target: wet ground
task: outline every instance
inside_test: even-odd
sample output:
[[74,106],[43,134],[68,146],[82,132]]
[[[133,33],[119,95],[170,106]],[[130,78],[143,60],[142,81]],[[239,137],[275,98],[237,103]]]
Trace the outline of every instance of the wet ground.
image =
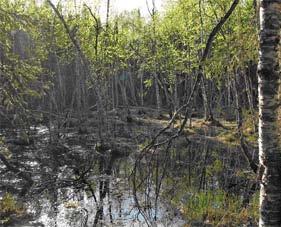
[[[32,185],[19,177],[14,173],[10,171],[1,163],[1,195],[7,192],[17,196],[18,200],[24,202],[29,217],[22,220],[16,220],[14,224],[3,224],[3,226],[44,226],[48,227],[87,226],[145,226],[149,225],[166,226],[181,226],[185,223],[180,216],[174,215],[174,209],[165,201],[161,201],[156,204],[152,201],[146,201],[147,197],[141,192],[133,193],[132,184],[132,172],[136,157],[128,154],[115,154],[114,151],[98,149],[96,143],[91,143],[91,139],[87,136],[82,136],[75,133],[67,133],[63,142],[49,144],[47,127],[37,127],[36,141],[33,145],[26,146],[11,144],[6,147],[6,154],[11,165],[30,176],[33,181]],[[137,196],[141,201],[138,207],[135,201]]]
[[116,145],[117,149],[111,146],[103,147],[96,141],[96,134],[90,133],[79,134],[76,130],[69,130],[60,134],[58,141],[50,141],[49,129],[44,126],[33,128],[33,136],[34,143],[26,146],[10,141],[6,138],[17,138],[14,132],[4,131],[0,132],[6,139],[8,145],[1,144],[1,151],[9,162],[17,171],[9,171],[6,165],[0,162],[1,177],[0,182],[0,196],[3,197],[7,192],[13,195],[20,203],[24,204],[25,214],[19,217],[11,216],[10,221],[6,223],[2,222],[2,226],[15,226],[22,227],[26,226],[65,227],[108,226],[183,226],[191,222],[183,216],[183,212],[178,204],[183,204],[190,199],[192,190],[201,191],[214,191],[222,189],[228,193],[243,195],[248,189],[251,184],[250,177],[245,176],[250,172],[245,159],[237,147],[227,146],[206,138],[201,137],[190,143],[184,136],[177,139],[170,146],[168,150],[164,147],[151,150],[145,154],[141,154],[137,151],[145,144],[146,140],[152,137],[158,126],[151,131],[147,125],[138,123],[138,129],[121,125],[125,132],[137,132],[139,135],[133,135],[135,145],[131,145],[132,137],[127,136],[128,143],[124,143],[125,136],[115,138],[125,146]]

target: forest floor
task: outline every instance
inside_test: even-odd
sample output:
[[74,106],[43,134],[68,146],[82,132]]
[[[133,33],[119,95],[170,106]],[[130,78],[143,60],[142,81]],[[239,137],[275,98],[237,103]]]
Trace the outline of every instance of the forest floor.
[[[240,138],[237,132],[237,125],[235,121],[227,121],[221,118],[216,119],[221,125],[214,124],[211,122],[207,122],[201,118],[192,118],[192,127],[186,126],[185,129],[185,134],[191,138],[196,138],[196,136],[204,136],[210,139],[215,140],[229,146],[240,146]],[[257,135],[252,126],[248,124],[242,128],[245,137],[251,146],[256,147]],[[180,122],[179,121],[175,127],[179,127]]]
[[[50,123],[35,123],[34,129],[42,127],[49,132],[50,143],[58,142],[63,144],[70,136],[74,143],[85,143],[91,145],[101,142],[118,152],[126,154],[139,150],[139,148],[148,143],[155,135],[169,124],[170,118],[168,112],[163,110],[159,116],[156,109],[144,107],[130,107],[130,116],[127,112],[127,108],[114,109],[105,113],[102,120],[99,113],[95,111],[90,112],[85,116],[79,117],[74,114],[68,117],[58,116],[53,117]],[[237,128],[235,120],[228,121],[223,118],[216,118],[216,122],[209,122],[197,116],[188,120],[179,138],[185,138],[195,142],[204,138],[223,145],[236,147],[240,145],[240,137],[237,132]],[[5,131],[10,133],[4,135],[6,142],[10,144],[24,145],[37,139],[38,135],[34,135],[34,132],[28,132],[30,138],[20,130],[15,130],[11,129]],[[252,118],[246,118],[243,124],[242,129],[245,138],[247,142],[252,148],[256,148],[257,134]],[[173,124],[159,136],[159,140],[168,138],[176,134],[181,125],[183,120],[183,116],[177,118]]]
[[[113,133],[109,133],[110,137],[116,142],[127,144],[127,147],[132,147],[139,146],[143,143],[148,142],[163,128],[167,126],[170,120],[168,112],[163,111],[159,117],[155,109],[143,108],[131,108],[130,110],[132,119],[128,123],[126,116],[126,110],[118,110],[108,115],[107,124],[107,128]],[[217,118],[216,120],[220,124],[205,121],[203,118],[195,117],[188,121],[180,138],[184,137],[195,142],[204,138],[222,145],[236,147],[240,146],[240,137],[237,131],[236,120],[228,121],[222,118]],[[242,127],[243,133],[248,144],[252,149],[256,149],[257,134],[253,125],[252,118],[246,118]],[[163,133],[162,138],[166,139],[170,136],[174,135],[180,127],[183,120],[183,116],[181,119],[176,119],[172,126]],[[95,120],[91,119],[83,125],[89,129],[85,131],[91,131],[91,125],[95,125]]]
[[[112,131],[116,136],[116,125],[119,132],[117,137],[113,136],[115,142],[119,140],[121,142],[122,140],[130,146],[139,145],[142,143],[147,142],[163,128],[167,126],[170,120],[168,112],[163,111],[159,117],[155,109],[143,108],[131,108],[130,110],[132,118],[131,122],[127,122],[126,113],[122,110],[114,116],[109,120],[111,127],[113,126]],[[217,118],[216,120],[220,124],[205,121],[203,118],[194,117],[188,121],[180,137],[185,137],[195,142],[203,138],[219,143],[223,145],[236,147],[240,145],[240,138],[237,129],[236,123],[234,120],[228,121],[222,118]],[[256,148],[257,134],[253,125],[253,122],[251,118],[246,118],[242,127],[242,130],[246,140],[251,148]],[[180,127],[183,120],[183,116],[181,119],[177,119],[173,125],[163,133],[162,137],[167,138],[175,134]],[[90,119],[90,126],[92,124]]]

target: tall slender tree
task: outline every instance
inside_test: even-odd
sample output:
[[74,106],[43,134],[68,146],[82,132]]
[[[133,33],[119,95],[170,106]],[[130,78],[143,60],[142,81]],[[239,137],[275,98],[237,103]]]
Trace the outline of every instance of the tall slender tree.
[[280,67],[279,63],[280,43],[281,13],[281,0],[261,0],[260,7],[260,31],[260,53],[258,69],[259,83],[259,152],[261,185],[260,192],[260,219],[259,226],[281,226],[281,164],[280,117],[280,103],[281,99],[280,92]]

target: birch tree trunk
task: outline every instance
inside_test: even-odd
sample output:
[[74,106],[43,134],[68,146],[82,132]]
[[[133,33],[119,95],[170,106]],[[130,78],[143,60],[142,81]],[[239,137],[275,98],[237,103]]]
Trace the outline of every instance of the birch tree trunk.
[[178,78],[177,74],[175,74],[175,78],[174,91],[174,111],[175,111],[177,110],[179,106],[178,91]]
[[161,109],[161,103],[160,90],[158,82],[157,74],[155,71],[154,75],[155,91],[156,97],[156,101],[157,111],[158,115],[160,115]]
[[281,145],[279,115],[280,117],[280,103],[281,99],[280,92],[280,68],[278,60],[278,52],[280,52],[280,38],[281,16],[281,0],[261,0],[260,7],[260,17],[261,21],[260,28],[260,52],[258,69],[259,83],[259,150],[260,172],[261,181],[260,184],[260,217],[259,226],[281,226]]
[[[203,72],[201,79],[201,87],[203,99],[204,113],[205,122],[206,121],[212,121],[214,120],[211,108],[210,101],[210,100],[207,93],[206,79],[204,74]],[[200,20],[201,29],[200,34],[200,40],[202,46],[204,42],[204,30],[203,11],[203,7],[204,1],[200,0],[199,2]],[[203,57],[203,50],[202,48],[201,54]]]
[[55,64],[57,74],[59,90],[60,106],[60,112],[61,112],[65,109],[66,103],[66,94],[65,85],[65,81],[63,77],[63,75],[61,71],[61,66],[56,52],[55,54],[54,52]]
[[140,83],[140,97],[141,105],[143,108],[144,104],[144,96],[143,81],[143,71],[141,70],[139,71]]
[[229,74],[227,74],[227,106],[228,108],[231,107],[232,102],[231,101],[231,80]]
[[115,92],[115,108],[118,108],[119,104],[119,94],[118,90],[119,92],[118,85],[118,72],[116,72],[114,78],[114,86],[115,90],[114,88]]
[[110,80],[111,82],[111,90],[112,104],[112,109],[116,108],[115,107],[115,94],[114,90],[115,84],[114,83],[115,77],[115,73],[114,73],[111,78]]
[[252,114],[254,113],[254,108],[253,99],[252,92],[249,79],[248,77],[250,76],[248,75],[244,72],[243,73],[244,80],[245,82],[246,92],[248,100],[249,106],[250,109]]
[[233,88],[235,96],[236,112],[236,120],[238,133],[241,134],[242,120],[242,115],[241,100],[240,93],[237,91],[241,90],[239,88],[239,78],[240,76],[238,70],[235,72],[234,73],[234,84]]
[[138,105],[136,95],[135,86],[133,77],[133,73],[132,70],[129,70],[128,72],[128,76],[130,88],[131,98],[132,96],[132,100],[134,103],[132,104],[137,106]]
[[208,96],[207,88],[205,82],[206,82],[204,76],[202,76],[201,81],[201,87],[203,99],[204,113],[205,122],[206,121],[213,121],[214,119],[212,112],[210,101],[209,97]]

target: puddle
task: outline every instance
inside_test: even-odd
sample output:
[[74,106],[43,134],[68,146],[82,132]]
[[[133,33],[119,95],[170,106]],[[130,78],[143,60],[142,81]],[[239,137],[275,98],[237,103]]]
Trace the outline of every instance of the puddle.
[[[46,143],[48,135],[47,128],[37,128],[37,134],[41,137],[32,146],[20,147],[20,151],[16,151],[19,147],[9,147],[13,155],[10,160],[17,168],[30,174],[34,183],[28,192],[18,199],[26,203],[27,211],[32,217],[28,220],[18,222],[12,226],[25,227],[35,226],[56,227],[124,226],[184,226],[186,222],[183,218],[179,209],[172,206],[171,200],[181,192],[179,200],[184,202],[188,200],[190,196],[188,191],[180,191],[183,185],[201,190],[209,189],[214,190],[221,188],[230,183],[239,183],[240,178],[236,176],[236,172],[244,165],[238,150],[225,147],[215,148],[204,142],[179,149],[173,148],[168,152],[160,150],[153,154],[149,154],[137,162],[137,153],[126,156],[117,155],[109,151],[97,152],[92,141],[93,146],[86,145],[82,141],[80,145],[77,134],[69,133],[69,139],[65,138],[63,143],[51,144]],[[11,188],[22,189],[26,186],[24,181],[15,174],[5,171],[4,165],[0,162],[0,168],[2,172],[0,184],[8,186],[5,190],[0,190],[1,197]],[[75,136],[75,144],[71,139]]]

